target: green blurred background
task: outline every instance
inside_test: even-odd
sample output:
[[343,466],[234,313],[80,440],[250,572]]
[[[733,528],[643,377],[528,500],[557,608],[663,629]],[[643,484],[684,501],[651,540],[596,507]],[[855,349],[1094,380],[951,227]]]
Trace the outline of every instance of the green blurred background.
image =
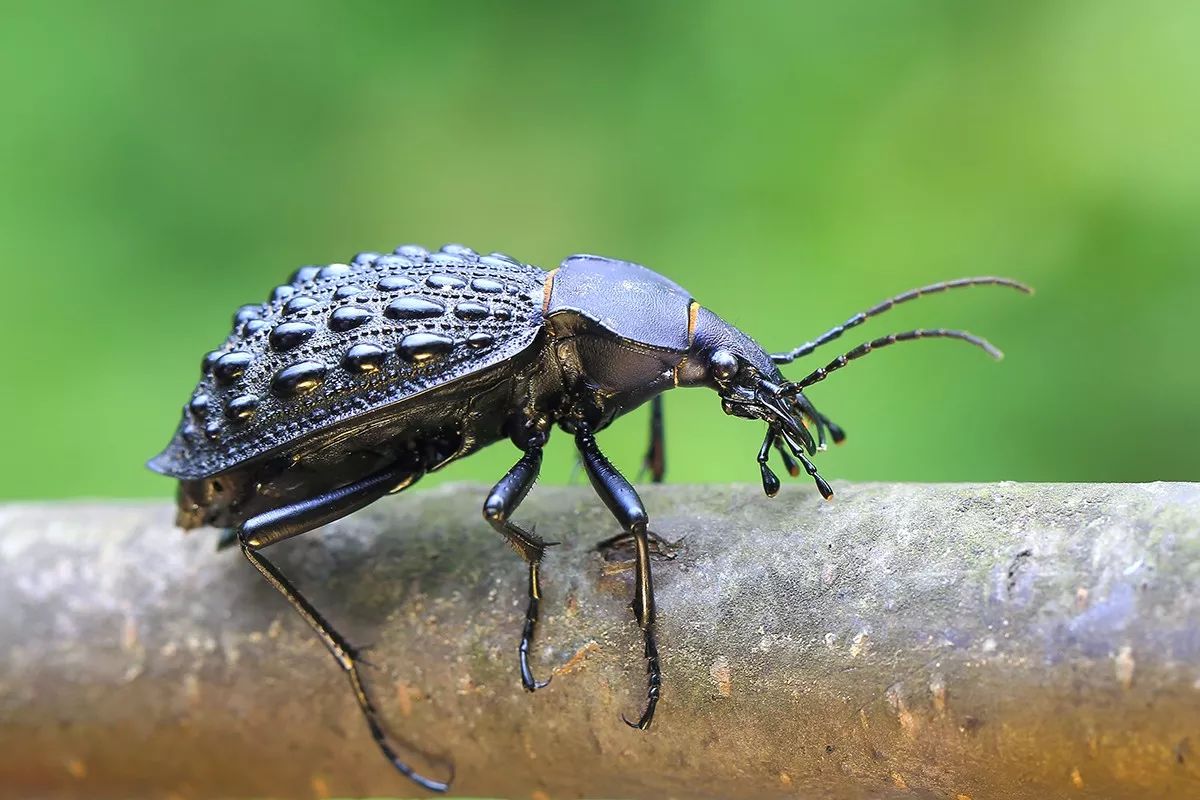
[[[142,466],[170,438],[205,351],[221,342],[237,305],[260,299],[298,264],[347,260],[357,251],[454,241],[552,266],[570,252],[591,251],[642,262],[688,286],[701,301],[775,349],[796,345],[889,294],[937,279],[995,272],[1036,284],[1034,298],[989,288],[925,299],[860,328],[846,343],[912,326],[962,326],[993,338],[1009,355],[999,366],[961,343],[926,342],[876,355],[811,391],[815,402],[849,430],[850,442],[818,460],[830,479],[1128,481],[1199,478],[1197,317],[1200,283],[1200,7],[1196,2],[978,2],[899,0],[861,3],[400,3],[6,4],[0,31],[0,258],[4,276],[1,496],[169,496],[172,486]],[[692,390],[667,395],[669,480],[756,481],[759,426],[724,416],[714,394]],[[644,412],[606,431],[601,442],[619,464],[635,472],[646,439]],[[438,478],[495,480],[515,457],[503,444],[445,470]],[[566,482],[574,455],[560,433],[543,479]]]

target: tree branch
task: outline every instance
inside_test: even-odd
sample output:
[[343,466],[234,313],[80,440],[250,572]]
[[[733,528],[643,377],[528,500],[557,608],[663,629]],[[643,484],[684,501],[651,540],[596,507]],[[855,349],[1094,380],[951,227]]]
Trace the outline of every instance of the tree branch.
[[[840,485],[833,504],[797,487],[768,502],[752,487],[648,487],[643,492],[655,532],[679,546],[676,560],[654,562],[665,689],[653,730],[630,731],[618,715],[639,713],[646,690],[640,638],[629,608],[632,572],[616,553],[602,558],[589,545],[618,531],[600,503],[583,488],[538,487],[516,517],[562,545],[549,551],[535,666],[552,684],[531,696],[520,689],[516,666],[525,590],[524,567],[479,517],[484,487],[454,485],[392,497],[325,529],[266,551],[354,643],[374,643],[368,674],[391,728],[435,757],[420,763],[433,776],[452,758],[458,794],[525,797],[1058,797],[1186,797],[1200,794],[1200,484],[1040,485]],[[419,794],[377,755],[339,670],[303,624],[235,551],[214,553],[212,531],[181,537],[161,503],[0,506],[0,797],[291,797]]]

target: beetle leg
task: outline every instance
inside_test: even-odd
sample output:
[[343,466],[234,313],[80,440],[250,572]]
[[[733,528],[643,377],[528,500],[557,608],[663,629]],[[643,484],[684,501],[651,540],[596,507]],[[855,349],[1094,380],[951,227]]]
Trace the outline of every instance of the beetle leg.
[[260,550],[268,545],[313,529],[347,515],[397,489],[412,484],[422,472],[405,465],[381,470],[358,482],[309,499],[259,514],[246,521],[236,530],[243,554],[260,573],[288,602],[310,626],[348,676],[354,695],[373,738],[382,753],[399,772],[429,791],[445,792],[450,784],[424,777],[399,758],[382,726],[379,715],[357,668],[360,660],[356,651],[321,615]]
[[580,424],[576,433],[576,444],[583,458],[585,469],[596,492],[624,529],[633,536],[636,548],[635,590],[632,606],[638,623],[644,634],[644,654],[647,661],[648,684],[647,705],[639,720],[634,723],[622,717],[631,727],[646,729],[652,721],[661,690],[661,672],[654,629],[655,609],[647,533],[648,515],[637,493],[632,486],[600,451],[588,427]]
[[542,447],[531,447],[490,492],[484,504],[483,515],[492,527],[506,539],[513,548],[529,564],[528,603],[519,650],[519,664],[522,683],[525,689],[532,692],[545,686],[550,681],[536,681],[529,666],[528,653],[535,631],[541,594],[539,566],[547,544],[537,535],[510,522],[509,518],[526,496],[537,478],[542,460]]
[[653,483],[662,483],[665,475],[665,447],[663,413],[663,398],[660,393],[651,399],[650,418],[650,442],[639,473],[639,480],[649,471]]

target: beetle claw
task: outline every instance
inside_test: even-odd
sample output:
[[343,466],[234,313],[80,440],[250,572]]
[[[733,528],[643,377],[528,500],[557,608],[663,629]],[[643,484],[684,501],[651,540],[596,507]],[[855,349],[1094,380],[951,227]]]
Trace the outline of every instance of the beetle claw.
[[628,718],[622,713],[621,718],[624,723],[630,727],[639,730],[647,730],[650,726],[655,713],[658,698],[656,693],[652,691],[646,707],[642,715],[637,721],[633,721]]
[[531,674],[527,676],[523,675],[522,680],[523,688],[531,693],[546,687],[552,681],[552,676],[544,680],[540,681],[536,680]]

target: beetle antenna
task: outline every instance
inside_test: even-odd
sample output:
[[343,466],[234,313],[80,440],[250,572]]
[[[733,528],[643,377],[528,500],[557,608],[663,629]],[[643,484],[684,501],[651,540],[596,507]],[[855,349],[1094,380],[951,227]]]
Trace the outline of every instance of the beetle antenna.
[[848,330],[900,304],[923,296],[953,289],[979,285],[992,285],[1009,287],[1030,295],[1033,290],[1028,286],[1017,281],[1001,277],[985,276],[965,278],[942,282],[910,290],[883,301],[867,310],[854,315],[841,324],[832,328],[814,340],[785,353],[771,354],[771,360],[777,364],[786,364],[810,354],[819,347],[839,337]]
[[962,340],[981,348],[996,360],[1003,358],[1003,353],[987,340],[964,331],[943,329],[917,329],[881,337],[862,344],[838,357],[825,366],[814,371],[800,381],[789,383],[781,389],[782,394],[789,395],[797,394],[807,387],[823,380],[831,373],[845,366],[850,362],[878,349],[902,342],[928,338],[945,338]]

